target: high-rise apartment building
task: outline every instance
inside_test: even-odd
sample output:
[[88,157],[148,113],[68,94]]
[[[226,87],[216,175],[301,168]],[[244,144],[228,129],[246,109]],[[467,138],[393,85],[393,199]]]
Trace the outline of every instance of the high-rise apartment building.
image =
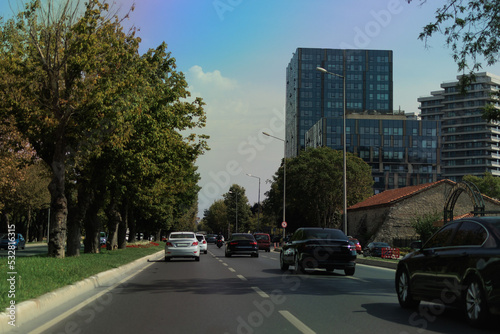
[[343,78],[319,72],[315,68],[320,67],[344,77],[346,84],[346,106],[347,114],[355,113],[362,114],[393,114],[393,63],[392,50],[356,50],[305,48],[298,48],[294,54],[287,68],[286,82],[286,139],[287,157],[297,156],[301,150],[306,149],[305,136],[307,131],[322,118],[334,118],[343,117]]
[[442,129],[442,147],[441,158],[443,177],[456,181],[461,181],[462,177],[466,175],[482,176],[486,171],[500,177],[500,135],[499,122],[488,122],[482,118],[483,107],[487,104],[494,103],[498,106],[498,101],[491,97],[491,93],[500,90],[500,77],[486,72],[476,74],[475,82],[466,88],[466,93],[462,94],[458,84],[461,76],[457,76],[457,81],[441,83],[441,90],[431,92],[431,96],[418,98],[420,106],[422,120],[440,120]]

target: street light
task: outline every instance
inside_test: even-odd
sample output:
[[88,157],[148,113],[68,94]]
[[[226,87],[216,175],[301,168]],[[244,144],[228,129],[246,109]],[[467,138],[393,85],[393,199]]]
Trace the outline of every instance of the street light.
[[[285,205],[286,195],[286,140],[276,137],[265,132],[261,132],[265,135],[276,139],[284,142],[284,171],[283,184],[284,182],[283,189],[283,216],[282,227],[284,222],[285,224],[286,222]],[[283,227],[283,239],[285,239],[285,231],[286,227]]]
[[260,177],[252,175],[253,174],[245,174],[250,177],[257,178],[259,180],[258,195],[258,204],[257,221],[257,228],[260,229],[260,195]]
[[327,74],[339,77],[343,79],[343,199],[344,221],[344,230],[346,234],[348,234],[347,227],[347,196],[346,173],[346,91],[345,76],[330,72],[325,69],[321,67],[316,67],[316,70]]
[[236,220],[235,229],[235,233],[238,233],[238,213],[237,196],[237,192],[235,191],[236,192],[229,191],[229,193],[234,194],[235,194],[236,198],[236,203],[235,207],[236,211]]

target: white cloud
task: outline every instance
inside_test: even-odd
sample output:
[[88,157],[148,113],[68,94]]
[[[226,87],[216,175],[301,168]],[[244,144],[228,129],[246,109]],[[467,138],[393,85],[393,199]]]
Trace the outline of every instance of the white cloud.
[[201,66],[195,65],[189,69],[190,76],[198,83],[204,86],[209,85],[212,89],[223,90],[231,90],[236,89],[237,85],[236,81],[222,76],[220,71],[216,70],[212,72],[204,72]]

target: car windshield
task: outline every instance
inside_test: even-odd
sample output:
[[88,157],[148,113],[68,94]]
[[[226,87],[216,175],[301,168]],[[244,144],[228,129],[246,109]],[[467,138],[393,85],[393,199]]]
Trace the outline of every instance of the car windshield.
[[174,238],[191,238],[189,239],[195,238],[194,234],[190,233],[181,233],[177,234],[171,234],[169,238],[173,239]]
[[197,235],[196,238],[200,241],[202,241],[204,238],[205,237],[201,235]]
[[255,239],[261,241],[259,240],[263,240],[265,241],[269,240],[269,236],[265,235],[255,235]]
[[373,246],[380,247],[390,247],[390,245],[386,243],[377,242],[373,244],[375,245]]

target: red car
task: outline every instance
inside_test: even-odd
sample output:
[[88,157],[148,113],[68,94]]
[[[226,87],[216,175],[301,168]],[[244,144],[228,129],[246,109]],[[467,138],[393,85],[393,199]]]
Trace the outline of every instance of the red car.
[[269,234],[263,233],[256,233],[253,235],[257,242],[259,251],[260,250],[265,250],[266,252],[270,252],[271,239]]
[[355,244],[356,248],[356,252],[359,254],[363,253],[362,252],[362,248],[358,240],[358,239],[351,237],[349,237],[349,240]]

